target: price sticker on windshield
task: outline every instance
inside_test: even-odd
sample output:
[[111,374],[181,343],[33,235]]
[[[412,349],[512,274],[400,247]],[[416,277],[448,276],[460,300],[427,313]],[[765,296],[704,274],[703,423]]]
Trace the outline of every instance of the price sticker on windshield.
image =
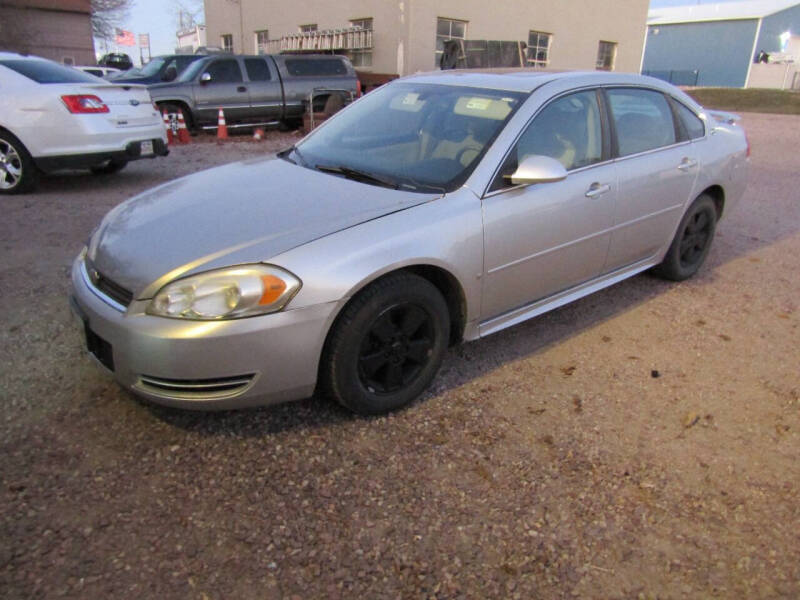
[[470,98],[466,104],[466,108],[470,110],[474,110],[485,111],[490,107],[492,103],[492,99],[482,98]]

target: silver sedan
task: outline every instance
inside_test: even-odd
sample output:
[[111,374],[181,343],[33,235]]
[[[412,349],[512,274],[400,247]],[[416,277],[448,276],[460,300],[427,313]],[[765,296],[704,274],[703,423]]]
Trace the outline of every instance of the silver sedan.
[[735,116],[705,110],[678,89],[655,79],[626,74],[527,72],[501,74],[450,72],[415,76],[393,82],[361,98],[279,157],[231,164],[172,181],[121,204],[105,217],[72,267],[72,306],[83,325],[89,350],[127,389],[158,403],[194,409],[218,409],[268,404],[307,397],[317,388],[358,413],[382,413],[407,405],[433,381],[448,345],[489,335],[649,269],[670,280],[692,277],[707,257],[717,221],[736,205],[745,188],[749,147]]

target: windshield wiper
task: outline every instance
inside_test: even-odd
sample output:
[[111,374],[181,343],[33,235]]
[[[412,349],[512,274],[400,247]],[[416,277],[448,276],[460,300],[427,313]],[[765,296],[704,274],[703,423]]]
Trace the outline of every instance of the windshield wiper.
[[353,180],[394,189],[398,189],[399,185],[395,182],[389,179],[364,171],[345,166],[325,165],[318,164],[314,167],[318,170],[323,172],[342,175],[347,178]]

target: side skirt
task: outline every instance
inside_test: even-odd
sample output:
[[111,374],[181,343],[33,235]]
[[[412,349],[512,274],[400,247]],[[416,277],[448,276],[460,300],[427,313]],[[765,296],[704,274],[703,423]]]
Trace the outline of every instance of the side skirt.
[[633,276],[658,264],[657,255],[615,271],[542,299],[502,314],[482,322],[478,326],[480,338],[502,330],[584,297]]

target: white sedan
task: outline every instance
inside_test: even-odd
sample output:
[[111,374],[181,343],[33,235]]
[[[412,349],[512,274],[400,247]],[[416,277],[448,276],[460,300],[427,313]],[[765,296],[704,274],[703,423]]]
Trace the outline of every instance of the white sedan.
[[97,173],[111,173],[122,169],[129,161],[168,154],[165,128],[160,115],[145,86],[111,84],[67,66],[37,57],[0,52],[0,194],[28,192],[36,186],[39,173],[76,168],[87,168]]

